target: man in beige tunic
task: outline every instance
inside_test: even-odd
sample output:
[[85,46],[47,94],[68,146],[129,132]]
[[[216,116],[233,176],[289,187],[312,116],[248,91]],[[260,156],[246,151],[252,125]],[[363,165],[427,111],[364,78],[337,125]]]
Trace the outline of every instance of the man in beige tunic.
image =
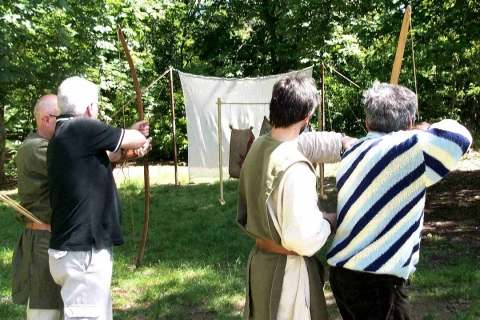
[[316,177],[311,162],[339,162],[342,146],[346,148],[356,139],[344,137],[339,133],[329,133],[325,132],[300,134],[308,123],[319,101],[315,84],[312,78],[287,77],[279,80],[274,86],[270,106],[271,133],[256,140],[249,151],[241,171],[238,194],[237,223],[248,235],[255,239],[256,243],[250,254],[247,266],[247,296],[244,313],[244,319],[300,319],[328,319],[325,297],[323,292],[324,276],[322,264],[313,256],[322,248],[336,223],[336,215],[322,213],[317,206]]

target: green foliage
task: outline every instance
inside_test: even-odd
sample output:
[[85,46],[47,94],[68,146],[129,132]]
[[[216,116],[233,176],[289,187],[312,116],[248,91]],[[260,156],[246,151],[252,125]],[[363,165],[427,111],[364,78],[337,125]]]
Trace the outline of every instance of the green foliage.
[[10,141],[7,141],[6,148],[6,160],[4,165],[6,182],[7,181],[16,181],[17,175],[17,173],[15,159],[18,150],[19,144],[15,144]]
[[[314,75],[320,87],[322,63],[328,64],[325,69],[326,129],[345,132],[358,136],[365,134],[362,92],[336,73],[334,68],[363,88],[368,88],[374,80],[389,81],[405,5],[398,2],[372,1],[300,0],[281,1],[205,0],[122,1],[118,0],[83,1],[81,5],[71,0],[55,1],[2,0],[0,4],[0,26],[4,31],[0,36],[0,104],[7,106],[6,125],[8,131],[24,134],[34,127],[32,110],[36,100],[43,94],[55,92],[62,80],[73,75],[81,75],[99,84],[101,91],[101,118],[116,126],[127,127],[138,120],[136,105],[134,90],[123,50],[117,41],[116,23],[121,25],[135,64],[141,87],[145,88],[159,75],[170,67],[195,74],[226,77],[251,77],[275,74],[314,65]],[[480,30],[478,1],[447,0],[440,5],[430,0],[412,1],[412,26],[403,61],[400,83],[418,91],[420,118],[432,122],[448,117],[458,120],[475,132],[479,131],[480,95],[479,50]],[[154,149],[149,157],[154,160],[171,160],[173,156],[173,141],[169,83],[168,75],[143,93],[145,115],[151,122]],[[180,161],[187,161],[187,139],[185,111],[179,78],[174,75],[174,92],[178,157]]]

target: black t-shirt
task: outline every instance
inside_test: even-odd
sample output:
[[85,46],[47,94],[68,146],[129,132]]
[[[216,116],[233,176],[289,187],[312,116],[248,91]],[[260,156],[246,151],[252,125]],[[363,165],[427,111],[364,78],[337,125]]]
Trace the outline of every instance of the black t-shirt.
[[97,120],[86,118],[68,118],[60,116],[57,120],[55,133],[49,143],[47,154],[48,171],[50,191],[50,201],[52,209],[51,229],[52,233],[50,248],[64,251],[88,251],[94,246],[98,249],[123,244],[123,239],[120,226],[121,222],[121,206],[109,159],[106,150],[115,152],[120,148],[124,135],[124,129],[112,127]]

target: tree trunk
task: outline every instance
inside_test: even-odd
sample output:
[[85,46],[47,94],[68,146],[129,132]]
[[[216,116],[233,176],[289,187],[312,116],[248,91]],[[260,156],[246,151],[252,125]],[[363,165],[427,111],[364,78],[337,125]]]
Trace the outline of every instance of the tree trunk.
[[262,8],[265,24],[266,22],[268,32],[269,32],[271,39],[269,47],[270,54],[272,67],[272,72],[276,74],[282,72],[281,66],[279,65],[278,60],[277,52],[276,51],[278,47],[278,39],[276,27],[276,23],[278,19],[275,15],[275,10],[274,8],[275,4],[272,4],[273,8],[270,8],[271,3],[267,0],[263,0],[262,2],[263,8]]
[[0,185],[3,185],[5,182],[5,155],[6,137],[5,120],[5,116],[6,106],[2,106],[1,108],[0,106]]

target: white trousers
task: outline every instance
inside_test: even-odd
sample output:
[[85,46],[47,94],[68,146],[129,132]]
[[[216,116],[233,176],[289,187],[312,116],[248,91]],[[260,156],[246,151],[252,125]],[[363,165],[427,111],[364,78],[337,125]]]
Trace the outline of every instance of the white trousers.
[[54,309],[31,309],[29,305],[29,301],[28,300],[27,309],[27,320],[61,320],[63,319],[63,315],[61,311],[62,310]]
[[112,252],[112,248],[102,249],[98,250],[93,247],[91,251],[61,251],[49,249],[49,261],[50,271],[55,282],[62,287],[61,294],[64,305],[65,320],[87,320],[91,319],[100,320],[112,320],[112,302],[110,292],[113,265]]

